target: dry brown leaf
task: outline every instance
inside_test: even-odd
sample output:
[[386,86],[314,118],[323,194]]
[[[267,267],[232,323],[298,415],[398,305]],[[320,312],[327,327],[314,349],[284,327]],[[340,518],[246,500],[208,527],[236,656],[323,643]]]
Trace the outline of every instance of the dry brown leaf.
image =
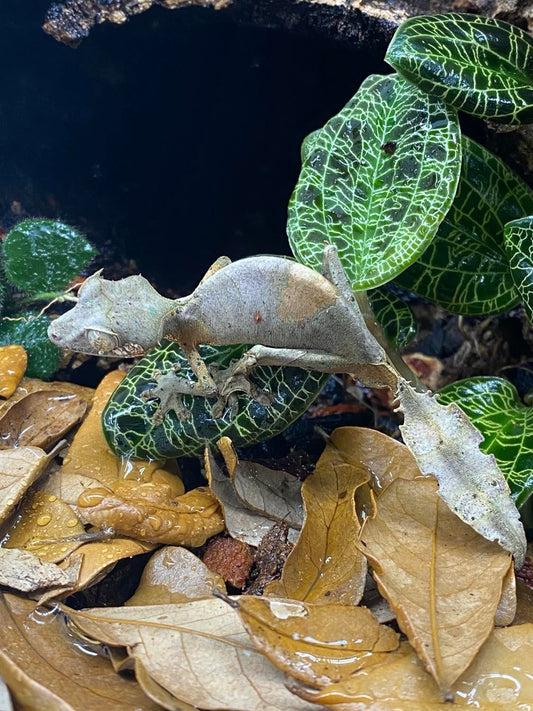
[[153,549],[153,545],[145,542],[119,537],[103,541],[96,541],[84,544],[77,548],[74,556],[81,556],[81,566],[78,579],[69,593],[73,593],[88,587],[105,574],[120,560],[142,554]]
[[312,687],[319,687],[345,679],[368,665],[382,662],[384,657],[399,646],[399,635],[388,627],[379,624],[365,607],[305,603],[284,599],[264,598],[245,595],[236,600],[236,605],[251,638],[260,650],[279,668],[290,676]]
[[366,560],[357,546],[360,528],[355,508],[354,495],[356,490],[369,479],[367,470],[358,463],[349,461],[329,442],[316,465],[315,471],[305,480],[302,489],[306,518],[296,545],[286,561],[280,581],[275,581],[266,586],[265,593],[272,596],[289,598],[308,602],[337,603],[352,605],[358,604],[363,593],[366,575]]
[[224,582],[220,576],[212,571],[196,556],[190,551],[182,547],[166,546],[153,554],[145,567],[135,594],[124,604],[129,605],[153,605],[158,604],[181,603],[212,596],[214,590],[226,593],[226,588]]
[[0,419],[0,449],[5,449],[27,445],[47,449],[58,441],[73,427],[82,419],[87,409],[87,403],[77,395],[66,391],[50,391],[42,390],[28,395],[13,405]]
[[23,376],[27,366],[27,354],[24,348],[19,345],[9,345],[0,347],[0,397],[9,398],[15,391],[19,383]]
[[362,466],[366,468],[369,474],[369,482],[376,494],[380,493],[396,478],[412,479],[420,475],[420,471],[414,455],[406,446],[386,435],[375,430],[359,427],[342,427],[335,429],[330,438],[331,442],[342,454],[347,460],[352,462],[357,466]]
[[71,620],[86,634],[107,644],[127,646],[132,656],[141,663],[153,680],[177,698],[192,706],[207,710],[227,711],[307,711],[315,706],[292,695],[284,686],[284,676],[266,657],[259,653],[251,642],[237,612],[217,597],[182,604],[111,608],[99,608],[77,611],[65,609]]
[[365,520],[361,540],[374,570],[374,574],[380,590],[396,613],[399,625],[445,694],[470,663],[492,630],[496,609],[501,596],[503,579],[512,563],[510,555],[496,543],[488,541],[459,519],[437,495],[438,485],[435,479],[422,477],[414,480],[397,479],[384,490],[378,500],[377,518]]
[[276,523],[268,518],[248,509],[236,495],[232,482],[222,471],[216,462],[209,447],[206,447],[204,455],[206,474],[211,490],[217,498],[222,508],[226,527],[231,536],[253,546],[258,546],[261,541]]
[[156,711],[159,707],[147,698],[135,682],[116,675],[109,663],[101,657],[82,653],[69,637],[64,633],[61,614],[42,608],[35,610],[35,602],[7,594],[0,597],[0,628],[2,632],[2,644],[0,648],[0,672],[6,681],[20,709],[27,711],[130,711]]
[[300,529],[302,525],[304,516],[301,492],[301,482],[294,476],[283,471],[275,470],[251,461],[240,461],[228,437],[223,437],[216,443],[222,454],[237,496],[247,508],[256,511],[270,519],[281,521],[291,527]]
[[510,568],[502,582],[502,593],[495,615],[494,624],[497,626],[507,626],[513,623],[517,609],[517,601],[516,580],[514,568]]
[[28,395],[28,394],[42,390],[65,391],[75,394],[86,401],[90,405],[92,401],[95,389],[69,382],[55,381],[44,381],[34,378],[23,377],[14,393],[7,401],[0,403],[0,417],[11,407],[20,400]]
[[147,696],[160,706],[168,711],[195,711],[196,708],[179,700],[160,685],[148,674],[143,666],[137,658],[134,664],[134,670],[136,679],[142,689]]
[[205,487],[198,487],[176,498],[172,497],[170,487],[163,485],[125,480],[116,483],[111,491],[101,488],[89,489],[80,496],[78,504],[81,515],[88,522],[102,529],[111,528],[118,534],[149,542],[197,547],[203,545],[208,538],[224,530],[224,522],[217,498]]
[[[512,627],[494,630],[473,663],[453,685],[454,706],[474,708],[483,711],[530,711],[533,698],[533,678],[532,669],[533,649],[533,624],[526,624]],[[438,687],[408,644],[403,642],[400,650],[387,656],[384,663],[372,666],[343,682],[323,688],[320,692],[299,691],[305,698],[336,708],[371,711],[441,711],[449,706],[442,703],[442,697]]]
[[64,559],[80,545],[80,540],[68,540],[74,538],[85,531],[84,527],[69,505],[54,496],[35,491],[24,502],[17,516],[17,521],[8,534],[8,539],[3,545],[8,548],[17,548],[32,551],[43,560],[50,562],[58,562]]
[[0,452],[0,524],[6,520],[31,484],[36,481],[50,462],[50,457],[42,450],[36,447],[21,447]]
[[516,580],[517,600],[517,608],[515,618],[513,624],[533,623],[533,588],[526,584],[520,580]]
[[72,589],[78,578],[81,562],[80,558],[64,569],[55,564],[41,560],[38,556],[31,552],[18,549],[10,549],[0,547],[0,585],[22,592],[32,592],[46,588],[53,588],[54,592],[59,588],[65,588]]

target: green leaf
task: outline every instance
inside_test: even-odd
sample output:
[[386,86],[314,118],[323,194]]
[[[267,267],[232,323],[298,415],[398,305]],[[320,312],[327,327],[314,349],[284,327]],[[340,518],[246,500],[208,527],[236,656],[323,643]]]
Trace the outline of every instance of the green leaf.
[[504,232],[506,253],[509,261],[509,268],[515,284],[530,320],[533,320],[533,217],[532,215],[506,223]]
[[[329,375],[297,368],[271,367],[258,367],[253,370],[252,380],[261,389],[271,393],[272,401],[270,405],[262,405],[247,395],[239,395],[237,413],[228,410],[220,419],[212,416],[213,401],[203,397],[183,396],[185,408],[190,410],[191,418],[180,421],[173,410],[166,414],[161,425],[154,425],[153,418],[158,402],[154,400],[144,401],[141,393],[155,385],[154,371],[168,372],[176,364],[180,365],[180,377],[194,378],[189,363],[176,343],[165,341],[136,364],[115,391],[104,411],[102,418],[104,432],[111,449],[119,456],[157,460],[179,456],[193,456],[202,454],[206,442],[214,443],[222,436],[229,436],[235,446],[242,446],[266,440],[280,433],[306,410],[324,386]],[[220,347],[201,346],[200,351],[206,363],[225,367],[250,347],[245,345]]]
[[388,48],[385,59],[397,71],[425,91],[454,107],[476,116],[507,124],[520,124],[533,122],[533,39],[520,28],[496,19],[468,14],[450,13],[410,18],[399,27]]
[[416,336],[418,329],[418,325],[412,311],[406,303],[398,296],[393,293],[389,290],[383,288],[379,288],[368,292],[369,300],[376,319],[382,328],[388,340],[398,349],[402,349]]
[[521,402],[515,387],[505,379],[494,377],[473,377],[448,385],[439,392],[438,399],[441,404],[457,403],[485,438],[479,447],[483,452],[493,454],[508,483],[517,506],[521,506],[533,492],[533,408],[527,407]]
[[315,142],[321,129],[317,129],[306,136],[303,140],[301,146],[301,160],[303,164],[311,152]]
[[398,76],[372,75],[366,79],[349,103],[320,130],[310,134],[303,146],[304,163],[289,205],[288,232],[291,247],[298,260],[314,269],[320,270],[324,241],[337,244],[340,258],[354,289],[362,290],[386,283],[413,262],[430,242],[453,200],[460,172],[460,150],[459,129],[455,113]]
[[36,313],[28,311],[21,315],[15,320],[4,318],[0,320],[0,346],[15,344],[21,345],[26,349],[28,356],[27,376],[42,379],[48,379],[58,367],[61,354],[61,350],[51,343],[46,332],[51,320],[45,315],[37,316]]
[[95,250],[76,229],[61,222],[49,219],[29,219],[18,223],[7,235],[4,241],[5,270],[7,279],[18,288],[31,295],[63,288],[73,279],[95,254]]
[[463,162],[457,194],[450,210],[444,219],[433,241],[418,261],[395,279],[401,286],[436,302],[455,314],[482,315],[500,312],[517,304],[520,298],[510,271],[503,236],[505,223],[533,211],[533,191],[498,158],[470,139],[463,137]]

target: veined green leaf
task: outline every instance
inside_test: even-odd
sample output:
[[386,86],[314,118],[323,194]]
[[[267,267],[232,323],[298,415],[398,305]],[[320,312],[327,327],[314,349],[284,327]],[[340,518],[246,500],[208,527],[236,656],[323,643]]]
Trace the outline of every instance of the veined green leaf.
[[398,296],[386,289],[378,288],[367,293],[376,319],[382,328],[388,340],[399,349],[403,349],[416,335],[418,329],[418,325],[412,311],[406,303]]
[[448,13],[410,18],[399,27],[388,48],[385,60],[403,76],[425,91],[459,110],[484,118],[507,124],[520,124],[533,122],[533,38],[518,27],[496,19],[468,14]]
[[533,320],[533,216],[529,216],[514,220],[506,224],[504,232],[505,238],[505,247],[509,263],[509,268],[520,296],[530,320]]
[[484,453],[493,454],[508,483],[517,506],[523,505],[533,491],[533,408],[527,407],[522,403],[514,386],[506,380],[496,377],[473,377],[448,385],[439,392],[438,399],[441,404],[457,403],[485,438],[479,447]]
[[438,303],[452,312],[473,315],[497,313],[516,305],[520,300],[510,269],[503,238],[505,222],[533,212],[533,191],[498,158],[470,139],[463,137],[463,164],[457,194],[450,210],[444,219],[433,241],[421,257],[395,280],[402,286]]
[[349,103],[321,129],[307,137],[302,150],[304,161],[300,175],[289,205],[288,232],[291,247],[298,260],[314,269],[320,270],[324,241],[337,244],[340,258],[354,289],[362,290],[386,283],[413,262],[430,242],[453,200],[460,172],[460,151],[459,129],[455,112],[400,77],[372,75],[366,79]]

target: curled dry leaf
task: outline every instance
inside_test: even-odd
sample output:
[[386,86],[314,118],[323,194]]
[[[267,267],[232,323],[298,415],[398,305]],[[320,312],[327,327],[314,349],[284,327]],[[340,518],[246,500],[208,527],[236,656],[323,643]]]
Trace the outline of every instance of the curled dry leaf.
[[379,589],[396,613],[399,625],[445,694],[471,662],[492,630],[496,609],[501,596],[503,581],[512,563],[510,555],[496,543],[488,541],[459,519],[437,495],[438,483],[431,477],[411,480],[397,479],[379,496],[377,517],[365,521],[361,539],[372,566]]
[[15,449],[0,451],[0,523],[3,523],[12,512],[26,491],[39,477],[50,462],[50,457],[42,450],[36,447],[20,447]]
[[147,698],[136,683],[116,674],[105,658],[91,654],[81,654],[78,648],[64,632],[62,616],[55,610],[35,608],[35,602],[19,597],[7,594],[0,597],[0,627],[2,631],[2,644],[0,650],[0,672],[6,681],[19,708],[29,711],[130,711],[156,711],[159,707]]
[[75,593],[88,587],[104,575],[120,560],[144,553],[153,549],[153,545],[145,542],[124,538],[117,537],[104,541],[95,541],[81,545],[73,555],[81,557],[81,566],[76,584],[72,588],[71,593]]
[[210,488],[220,503],[223,512],[226,528],[232,537],[254,546],[258,546],[264,537],[276,523],[272,520],[253,511],[243,504],[237,496],[231,480],[223,472],[216,462],[209,447],[206,446],[204,458],[206,473]]
[[176,603],[181,603],[196,599],[211,597],[215,589],[225,594],[226,590],[224,582],[220,576],[210,570],[199,558],[186,548],[174,546],[165,546],[153,554],[145,567],[135,594],[124,604],[129,605],[150,605]]
[[27,395],[12,406],[0,419],[0,449],[30,445],[46,449],[56,443],[76,424],[83,418],[87,408],[87,402],[75,394],[64,391],[53,391],[41,390]]
[[19,345],[9,345],[0,347],[0,397],[9,398],[15,391],[19,383],[23,376],[27,366],[27,354],[24,348]]
[[[525,711],[530,708],[533,697],[533,678],[531,674],[531,661],[533,654],[533,624],[524,624],[507,628],[494,630],[473,663],[453,685],[454,706],[474,708],[484,711]],[[324,688],[320,692],[298,691],[306,698],[336,708],[336,704],[347,704],[349,709],[371,709],[377,711],[410,711],[421,709],[425,711],[441,711],[444,707],[440,690],[407,643],[403,643],[400,650],[387,656],[384,663],[372,666],[344,681]]]
[[116,483],[112,491],[102,488],[89,489],[80,496],[78,504],[81,515],[88,522],[100,528],[113,528],[118,534],[149,542],[197,547],[203,545],[207,539],[224,530],[224,522],[218,501],[208,488],[202,487],[191,490],[176,498],[172,497],[170,486],[124,480]]
[[79,611],[65,610],[74,624],[84,633],[107,644],[126,646],[135,660],[139,660],[152,679],[179,700],[204,710],[229,711],[308,711],[316,706],[294,696],[285,687],[283,674],[263,655],[254,647],[236,611],[220,599],[210,598],[181,604],[112,608],[97,608]]
[[516,576],[513,568],[510,567],[502,582],[502,592],[495,615],[494,624],[497,626],[507,626],[513,623],[517,609],[517,601]]
[[359,463],[349,460],[333,444],[328,443],[316,466],[314,473],[307,477],[302,487],[302,493],[306,516],[299,538],[284,567],[281,580],[270,583],[264,591],[270,596],[282,597],[309,602],[336,603],[356,606],[362,597],[366,576],[366,560],[357,546],[360,530],[354,499],[355,491],[369,479],[368,471]]
[[251,638],[260,650],[279,668],[290,676],[312,687],[319,687],[346,679],[367,665],[381,663],[386,655],[399,647],[399,635],[391,629],[378,623],[368,609],[362,607],[306,603],[285,599],[262,598],[244,595],[237,599],[236,605]]
[[69,540],[85,532],[84,527],[70,506],[53,495],[48,495],[35,490],[32,495],[26,498],[17,516],[17,521],[8,533],[8,539],[3,545],[8,548],[17,548],[32,551],[43,560],[50,562],[58,562],[64,559],[81,544],[79,540]]
[[251,461],[240,461],[228,437],[223,437],[216,443],[222,454],[237,496],[247,507],[273,520],[280,521],[294,528],[300,529],[303,522],[303,505],[301,493],[301,482],[294,476],[284,471],[274,470]]
[[72,589],[77,581],[82,559],[78,559],[66,568],[61,568],[56,564],[43,561],[36,555],[28,551],[17,549],[0,548],[0,585],[25,593],[32,592],[49,588],[54,589]]

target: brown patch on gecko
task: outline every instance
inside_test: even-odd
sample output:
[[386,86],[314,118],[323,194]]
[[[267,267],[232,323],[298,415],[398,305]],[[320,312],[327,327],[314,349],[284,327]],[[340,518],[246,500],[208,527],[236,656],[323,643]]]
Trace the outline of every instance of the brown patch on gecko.
[[263,320],[262,313],[261,315],[260,311],[256,311],[253,317],[256,324],[261,322]]
[[325,288],[317,288],[316,280],[308,278],[308,274],[303,274],[296,268],[292,268],[288,275],[287,285],[282,289],[278,311],[278,315],[283,322],[292,322],[310,318],[318,311],[335,303],[338,297],[335,287],[327,282]]

